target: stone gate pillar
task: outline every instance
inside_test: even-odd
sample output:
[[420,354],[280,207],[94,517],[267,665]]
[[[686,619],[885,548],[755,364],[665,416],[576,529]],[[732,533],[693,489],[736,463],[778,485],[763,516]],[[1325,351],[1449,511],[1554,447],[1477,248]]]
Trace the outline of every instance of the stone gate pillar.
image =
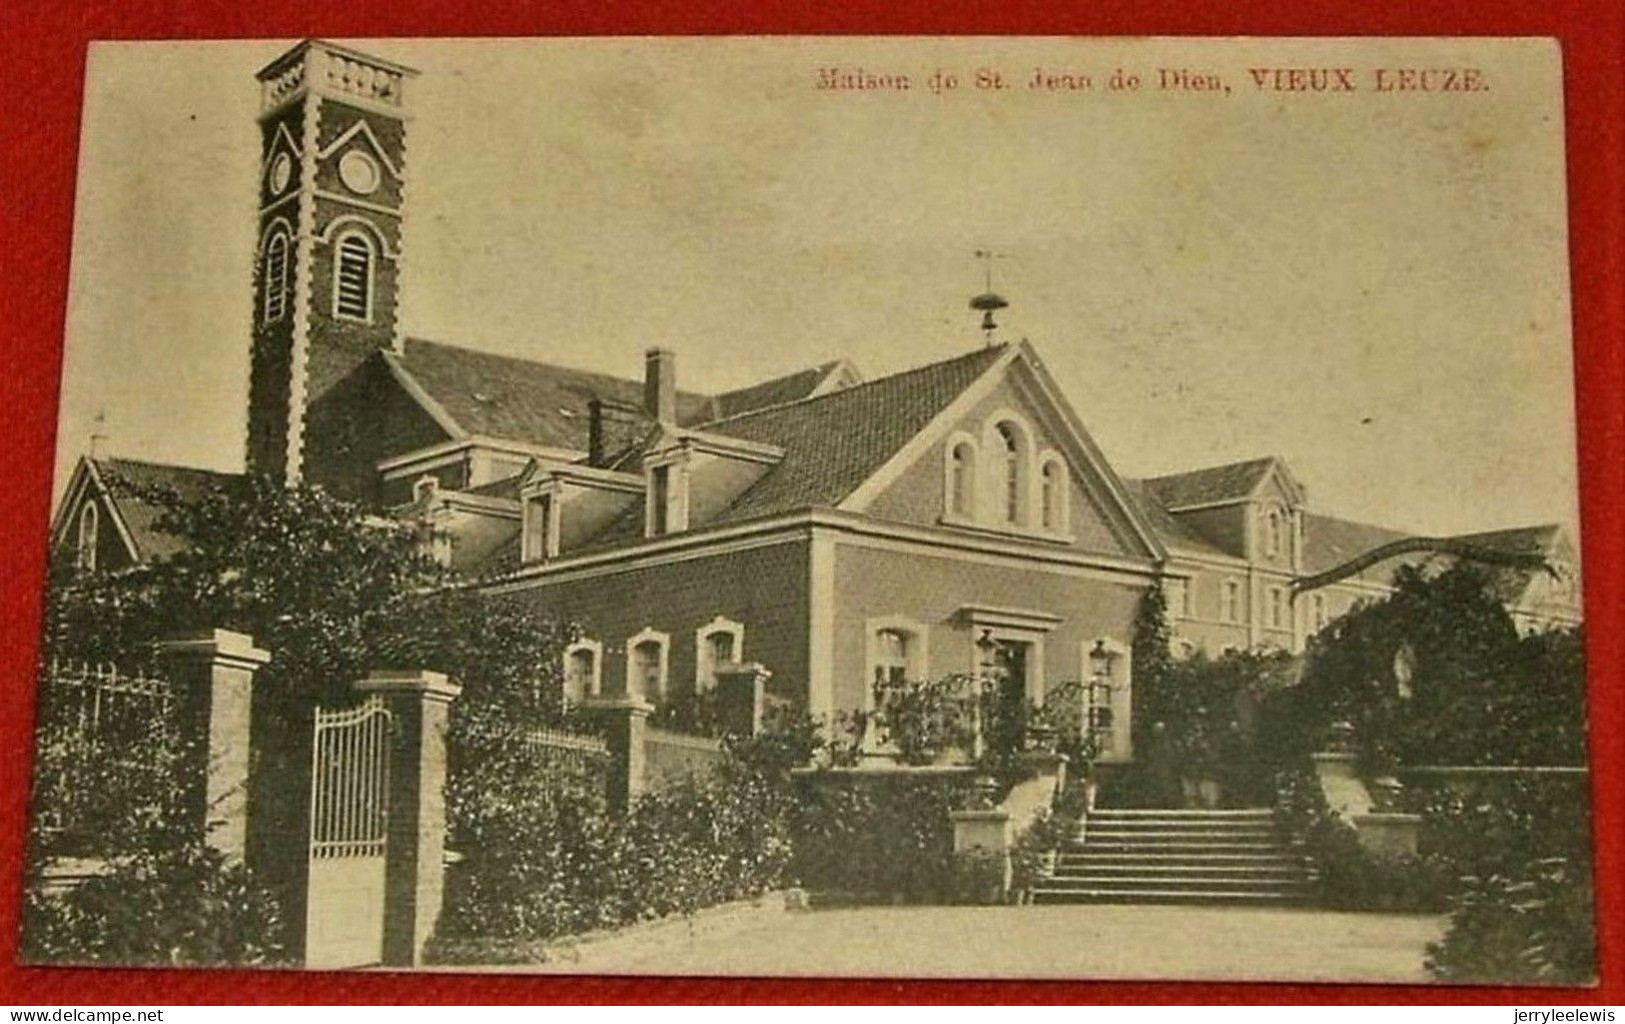
[[446,735],[450,705],[462,688],[439,672],[416,670],[374,672],[355,685],[360,693],[382,695],[392,714],[393,726],[388,799],[388,831],[385,866],[383,961],[386,966],[419,966],[442,909],[444,890]]
[[647,720],[655,706],[637,697],[612,697],[591,702],[586,706],[597,715],[603,726],[610,757],[608,788],[608,802],[612,813],[624,813],[647,786],[646,741]]
[[186,781],[188,810],[194,815],[206,843],[234,858],[242,858],[246,848],[251,735],[251,706],[255,674],[271,657],[244,634],[216,629],[159,643],[157,652],[177,705],[180,734],[186,745],[182,776]]

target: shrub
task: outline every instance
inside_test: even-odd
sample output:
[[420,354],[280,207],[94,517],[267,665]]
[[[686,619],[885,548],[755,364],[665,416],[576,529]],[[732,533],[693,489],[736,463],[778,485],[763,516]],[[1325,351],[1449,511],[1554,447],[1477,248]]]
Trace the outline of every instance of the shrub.
[[819,774],[801,780],[792,812],[793,876],[810,889],[854,898],[928,903],[948,901],[954,890],[954,873],[951,810],[964,806],[970,791],[970,779],[964,775],[857,779]]
[[1436,912],[1445,909],[1453,877],[1448,863],[1439,859],[1412,855],[1375,853],[1360,846],[1355,829],[1327,806],[1317,780],[1307,771],[1281,773],[1277,779],[1276,823],[1286,836],[1302,841],[1304,853],[1310,857],[1318,871],[1318,902],[1338,911]]
[[288,962],[278,941],[283,919],[277,902],[242,865],[197,841],[154,852],[143,852],[117,862],[112,871],[60,894],[45,891],[34,878],[25,892],[22,955],[29,962],[153,966],[271,966]]
[[448,813],[453,841],[464,857],[448,875],[446,903],[436,943],[443,952],[468,939],[531,942],[678,913],[761,893],[782,881],[790,855],[783,787],[743,755],[733,755],[713,773],[685,777],[638,798],[623,816],[610,815],[601,767],[584,760],[559,760],[540,765],[531,749],[502,736],[490,722],[464,748],[466,760],[448,781]]
[[1438,980],[1465,983],[1483,982],[1579,985],[1594,982],[1596,975],[1594,892],[1589,866],[1580,868],[1563,858],[1548,858],[1536,862],[1518,876],[1466,876],[1445,938],[1428,946],[1427,968]]

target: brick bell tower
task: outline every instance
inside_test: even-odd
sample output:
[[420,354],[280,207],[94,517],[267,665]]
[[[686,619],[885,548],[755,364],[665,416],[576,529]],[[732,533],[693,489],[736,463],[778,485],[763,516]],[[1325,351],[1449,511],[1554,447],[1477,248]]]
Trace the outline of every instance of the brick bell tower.
[[404,87],[415,70],[324,41],[307,39],[259,71],[262,156],[260,165],[247,454],[248,471],[291,483],[306,480],[354,493],[358,469],[353,433],[354,410],[344,415],[345,393],[363,391],[355,382],[378,349],[399,349],[397,312],[406,122]]

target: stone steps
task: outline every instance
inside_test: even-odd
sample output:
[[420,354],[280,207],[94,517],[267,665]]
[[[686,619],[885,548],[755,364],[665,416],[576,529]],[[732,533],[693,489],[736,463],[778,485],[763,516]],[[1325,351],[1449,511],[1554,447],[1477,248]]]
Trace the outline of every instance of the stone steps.
[[1233,810],[1105,809],[1091,813],[1078,835],[1058,852],[1053,870],[1034,887],[1034,901],[1042,903],[1221,903],[1289,905],[1307,901],[1315,878],[1300,851],[1277,836],[1271,811],[1266,807]]

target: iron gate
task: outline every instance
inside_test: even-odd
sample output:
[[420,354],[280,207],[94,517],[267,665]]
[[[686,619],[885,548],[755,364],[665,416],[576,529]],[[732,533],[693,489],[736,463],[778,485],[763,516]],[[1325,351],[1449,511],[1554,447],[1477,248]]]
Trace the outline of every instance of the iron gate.
[[354,707],[332,710],[318,708],[314,717],[310,803],[309,886],[306,919],[305,962],[307,967],[337,968],[372,965],[382,962],[390,760],[393,726],[390,710],[377,695]]

